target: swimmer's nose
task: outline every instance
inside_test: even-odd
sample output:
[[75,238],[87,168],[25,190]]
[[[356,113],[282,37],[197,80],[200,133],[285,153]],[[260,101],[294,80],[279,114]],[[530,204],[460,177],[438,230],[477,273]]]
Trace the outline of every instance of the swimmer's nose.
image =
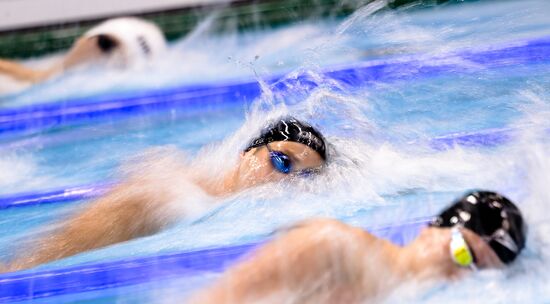
[[100,50],[104,53],[110,53],[113,49],[117,47],[118,44],[116,40],[115,40],[111,37],[107,35],[98,35],[97,38],[97,44]]

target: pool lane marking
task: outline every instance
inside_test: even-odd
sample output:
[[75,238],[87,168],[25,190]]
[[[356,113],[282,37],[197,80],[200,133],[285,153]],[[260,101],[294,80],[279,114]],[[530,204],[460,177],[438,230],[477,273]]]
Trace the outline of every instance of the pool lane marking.
[[[72,202],[95,198],[107,192],[115,183],[99,183],[97,184],[82,185],[60,189],[55,189],[39,192],[16,193],[11,195],[0,196],[0,210],[9,208],[31,206],[45,204]],[[428,145],[434,149],[440,151],[450,149],[456,146],[472,148],[483,147],[496,147],[508,143],[522,130],[515,128],[499,128],[495,129],[487,129],[475,132],[464,132],[456,133],[435,137],[428,141]],[[546,130],[546,135],[550,135],[550,130]],[[419,144],[413,141],[408,144]]]
[[[97,121],[107,118],[132,116],[174,109],[184,109],[188,111],[200,111],[231,106],[248,106],[261,95],[260,84],[255,80],[234,80],[220,83],[170,88],[137,93],[96,96],[35,105],[0,111],[0,136],[43,131],[53,128]],[[410,79],[414,77],[439,75],[443,73],[469,73],[488,69],[526,64],[546,63],[550,62],[550,36],[521,41],[499,45],[466,50],[434,56],[420,55],[413,55],[384,60],[373,60],[326,68],[319,74],[307,70],[299,74],[273,75],[265,79],[275,93],[283,96],[296,88],[309,92],[319,86],[319,79],[334,83],[342,87],[356,87],[371,83]]]
[[[23,301],[121,287],[145,283],[165,279],[183,279],[205,274],[219,273],[244,257],[255,248],[268,239],[263,236],[259,242],[202,249],[144,257],[136,257],[107,262],[91,263],[48,270],[33,270],[9,274],[0,275],[0,302]],[[376,235],[387,239],[397,244],[404,244],[413,239],[421,228],[432,218],[430,217],[413,219],[399,225],[373,227],[365,229]],[[183,288],[187,281],[182,280],[178,282]]]

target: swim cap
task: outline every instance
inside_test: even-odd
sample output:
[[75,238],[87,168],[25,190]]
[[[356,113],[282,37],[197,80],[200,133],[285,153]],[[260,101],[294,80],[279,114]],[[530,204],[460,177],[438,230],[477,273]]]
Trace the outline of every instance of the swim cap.
[[456,201],[433,220],[430,226],[439,227],[452,227],[458,225],[462,226],[471,230],[484,239],[497,255],[503,263],[509,264],[513,261],[525,246],[526,234],[526,227],[520,211],[512,202],[505,197],[495,192],[483,191],[475,191],[466,194],[461,198]]
[[250,145],[243,151],[247,152],[253,148],[268,144],[269,143],[277,141],[291,141],[303,144],[309,147],[315,151],[321,156],[323,160],[326,160],[326,148],[325,141],[321,133],[310,125],[302,122],[292,117],[284,117],[275,122],[272,123],[262,131],[259,137],[251,141]]
[[153,23],[142,19],[131,17],[126,17],[122,18],[117,18],[108,20],[92,28],[83,35],[83,39],[98,37],[98,47],[105,53],[109,53],[116,49],[120,51],[126,64],[134,64],[140,61],[146,61],[159,56],[166,51],[166,42],[162,31]]

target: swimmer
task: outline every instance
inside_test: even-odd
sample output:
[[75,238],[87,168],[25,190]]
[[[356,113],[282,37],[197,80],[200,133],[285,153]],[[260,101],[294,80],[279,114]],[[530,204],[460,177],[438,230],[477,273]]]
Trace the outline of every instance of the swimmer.
[[104,64],[120,68],[125,68],[141,64],[152,60],[160,56],[166,49],[166,42],[162,32],[155,24],[141,19],[128,17],[108,20],[94,27],[85,33],[76,41],[68,52],[57,62],[51,66],[43,69],[33,69],[12,61],[0,59],[0,80],[9,81],[20,88],[49,79],[75,67],[99,65]]
[[317,171],[325,164],[327,157],[326,147],[324,138],[315,128],[292,117],[285,117],[271,123],[243,150],[236,165],[219,177],[212,172],[202,172],[198,174],[193,170],[158,154],[153,154],[153,160],[149,161],[123,183],[118,185],[103,197],[87,205],[72,217],[60,223],[53,232],[34,242],[17,256],[15,260],[7,266],[7,270],[16,271],[77,254],[86,251],[153,234],[173,223],[191,214],[214,197],[224,197],[254,186],[270,182],[278,181],[290,176],[299,177],[306,173],[311,174]]
[[403,247],[397,246],[388,241],[376,237],[365,231],[334,220],[313,220],[301,223],[260,248],[248,259],[230,269],[211,287],[200,292],[189,303],[360,303],[381,300],[401,283],[412,280],[457,279],[470,272],[490,268],[501,268],[513,262],[525,246],[526,229],[520,210],[508,199],[494,192],[476,191],[467,194],[448,207],[425,228],[414,241]]

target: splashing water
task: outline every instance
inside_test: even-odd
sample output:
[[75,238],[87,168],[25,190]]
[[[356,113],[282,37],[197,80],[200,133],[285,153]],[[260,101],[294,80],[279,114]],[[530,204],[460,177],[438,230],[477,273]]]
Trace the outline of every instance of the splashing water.
[[[329,140],[330,163],[320,175],[307,179],[291,179],[254,188],[217,201],[217,205],[158,234],[75,256],[46,266],[55,267],[108,259],[148,255],[257,240],[276,229],[310,217],[333,217],[355,225],[371,227],[391,224],[437,213],[444,205],[468,188],[485,188],[500,191],[518,203],[529,223],[529,237],[526,250],[517,263],[505,270],[479,272],[459,282],[412,282],[400,288],[389,297],[388,302],[450,302],[454,299],[496,303],[510,301],[546,302],[550,300],[548,267],[550,238],[547,212],[550,196],[546,188],[550,181],[547,135],[550,94],[548,64],[530,65],[416,79],[374,83],[361,88],[349,89],[336,81],[320,77],[320,67],[366,59],[418,53],[433,56],[466,47],[473,47],[550,34],[547,18],[548,4],[542,1],[522,1],[474,3],[444,7],[435,10],[378,12],[382,1],[378,1],[340,22],[305,23],[270,31],[218,37],[202,36],[202,29],[189,38],[174,44],[166,61],[157,63],[149,73],[112,71],[98,82],[96,72],[68,75],[30,90],[13,99],[13,105],[27,104],[42,95],[52,99],[137,87],[145,89],[184,83],[208,82],[244,77],[260,79],[267,74],[285,72],[287,79],[306,70],[319,87],[312,91],[295,86],[289,95],[279,94],[275,87],[262,82],[263,95],[243,114],[241,108],[183,119],[149,118],[67,130],[67,134],[45,134],[51,142],[37,148],[32,141],[11,143],[4,148],[0,181],[8,193],[65,184],[69,180],[74,184],[117,178],[114,168],[137,153],[153,146],[172,144],[187,151],[194,170],[221,174],[237,163],[239,152],[269,120],[290,113],[319,127]],[[0,235],[0,257],[10,256],[14,239],[31,236],[80,206],[51,207],[45,213],[41,207],[10,211],[3,220],[3,227],[14,226]],[[464,132],[501,127],[521,128],[521,133],[512,143],[494,148],[453,148],[442,151],[431,148],[426,139],[453,132]],[[157,286],[151,297],[180,296],[184,291],[164,290]],[[83,81],[90,84],[81,90],[74,89]],[[97,135],[77,139],[93,130]],[[177,280],[170,283],[177,290]]]

